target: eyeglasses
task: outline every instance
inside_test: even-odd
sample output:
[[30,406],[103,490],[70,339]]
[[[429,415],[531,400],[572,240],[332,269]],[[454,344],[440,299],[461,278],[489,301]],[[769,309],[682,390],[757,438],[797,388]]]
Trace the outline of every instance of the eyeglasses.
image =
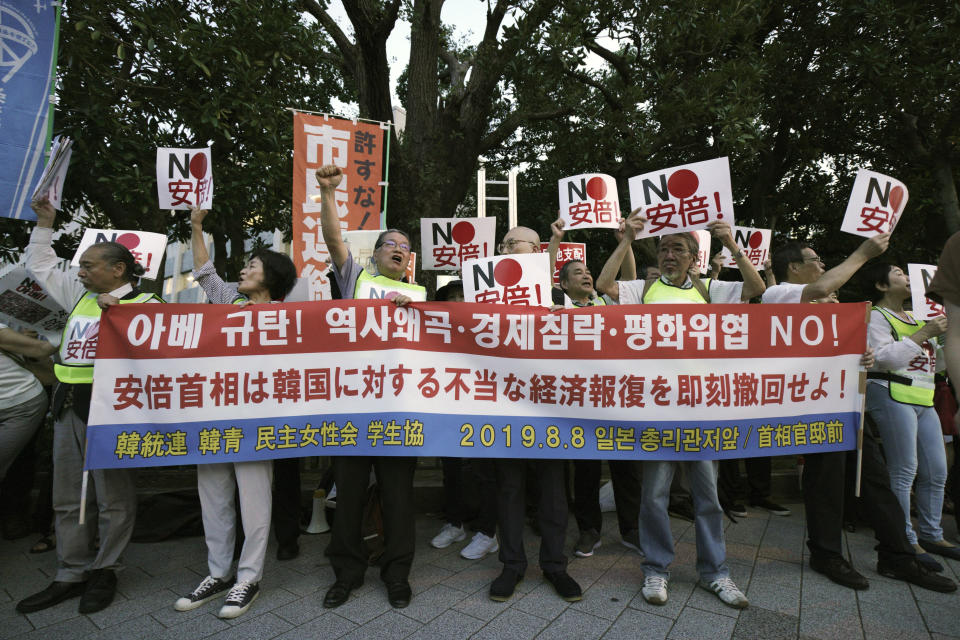
[[658,248],[658,254],[664,254],[671,253],[675,256],[680,257],[689,254],[689,251],[685,249],[666,246],[662,246]]
[[508,249],[512,249],[518,245],[522,243],[528,243],[532,245],[535,249],[539,249],[539,244],[532,241],[525,241],[517,239],[511,239],[502,242],[502,246]]
[[813,256],[815,257],[807,257],[803,258],[803,262],[805,263],[810,262],[818,263],[822,265],[825,264],[818,256]]
[[389,249],[393,249],[399,247],[401,250],[409,252],[411,249],[410,243],[401,242],[399,243],[393,240],[383,240],[377,247],[377,248],[385,246]]

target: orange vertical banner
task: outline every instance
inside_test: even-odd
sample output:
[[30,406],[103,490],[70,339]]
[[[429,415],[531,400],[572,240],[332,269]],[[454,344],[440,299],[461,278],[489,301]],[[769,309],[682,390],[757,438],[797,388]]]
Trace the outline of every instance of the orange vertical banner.
[[326,279],[324,271],[330,259],[321,232],[319,190],[314,174],[316,169],[327,164],[334,164],[343,170],[344,176],[336,192],[336,202],[342,230],[376,230],[380,228],[384,161],[385,130],[377,123],[358,122],[327,116],[294,112],[294,150],[292,207],[293,259],[299,275],[311,281],[311,290],[319,291]]

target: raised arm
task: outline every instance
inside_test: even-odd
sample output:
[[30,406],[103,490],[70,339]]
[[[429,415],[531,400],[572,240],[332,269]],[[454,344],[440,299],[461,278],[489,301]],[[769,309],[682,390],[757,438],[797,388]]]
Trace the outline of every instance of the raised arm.
[[618,270],[621,270],[625,261],[629,260],[633,265],[634,275],[636,270],[632,248],[632,242],[638,232],[643,229],[646,220],[640,213],[640,209],[635,209],[626,220],[622,220],[619,232],[619,241],[616,247],[609,257],[595,282],[595,289],[601,293],[607,295],[613,300],[619,302],[619,285],[616,278]]
[[563,220],[559,218],[550,224],[551,230],[551,236],[548,248],[549,263],[551,270],[555,267],[560,244],[564,235],[564,224]]
[[208,210],[197,208],[199,207],[191,207],[191,240],[194,269],[198,268],[210,260],[210,257],[203,236],[203,221],[208,213]]
[[763,274],[766,285],[768,288],[776,285],[777,283],[776,277],[773,271],[772,262],[769,258],[763,263],[764,269],[764,274]]
[[740,301],[746,302],[753,298],[762,294],[766,288],[763,280],[756,268],[737,246],[734,240],[732,232],[729,224],[721,221],[713,221],[708,226],[712,234],[719,239],[723,246],[729,250],[739,269],[744,282]]
[[347,260],[348,250],[341,234],[335,199],[335,191],[343,176],[341,169],[333,165],[325,165],[316,170],[316,176],[321,192],[321,223],[323,238],[335,266],[339,270]]
[[25,267],[40,283],[58,305],[69,311],[84,293],[86,288],[73,276],[59,270],[60,261],[52,247],[53,226],[56,212],[46,196],[40,199],[33,201],[31,205],[38,218],[36,226],[31,234],[25,253]]
[[0,349],[31,358],[45,358],[50,356],[57,351],[57,347],[49,342],[24,335],[8,327],[0,328]]
[[882,254],[889,247],[890,233],[884,233],[865,240],[848,258],[838,265],[822,274],[816,282],[806,285],[803,290],[801,302],[806,303],[826,296],[830,293],[840,289],[856,272],[864,264],[869,260]]

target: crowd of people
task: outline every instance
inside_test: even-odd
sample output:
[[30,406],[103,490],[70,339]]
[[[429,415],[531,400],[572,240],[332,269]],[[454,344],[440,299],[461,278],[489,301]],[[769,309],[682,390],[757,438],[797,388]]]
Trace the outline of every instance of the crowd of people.
[[[878,261],[890,243],[889,233],[867,239],[851,255],[828,271],[811,246],[797,241],[775,246],[763,276],[736,245],[729,224],[713,221],[708,229],[737,263],[740,279],[721,280],[718,260],[707,278],[698,275],[698,242],[689,232],[659,236],[655,263],[638,278],[632,242],[646,222],[637,211],[621,222],[616,245],[595,282],[584,261],[563,264],[553,302],[568,307],[678,303],[836,303],[836,292],[857,274],[873,305],[862,366],[868,370],[866,423],[862,449],[861,502],[877,538],[877,570],[882,575],[936,591],[951,592],[957,588],[935,556],[960,559],[960,548],[945,539],[941,522],[948,465],[940,419],[933,408],[936,373],[946,368],[960,377],[960,233],[949,240],[929,294],[946,306],[948,317],[923,322],[904,307],[910,298],[909,282],[901,267]],[[159,303],[163,300],[138,288],[142,268],[124,246],[106,241],[84,251],[76,277],[59,270],[51,243],[55,211],[46,199],[33,202],[38,219],[25,254],[25,266],[59,305],[71,311],[62,336],[81,336],[81,341],[63,339],[58,346],[0,324],[0,480],[48,412],[43,373],[53,367],[56,383],[48,406],[54,420],[52,489],[58,566],[51,585],[17,603],[17,611],[30,614],[78,596],[80,613],[100,611],[113,601],[122,554],[130,540],[136,511],[136,483],[131,469],[90,470],[85,524],[80,524],[80,488],[96,346],[95,326],[102,312],[113,305]],[[488,587],[491,600],[508,602],[529,568],[523,538],[529,512],[540,539],[539,567],[560,598],[571,602],[583,598],[581,587],[567,571],[569,498],[579,532],[571,553],[589,558],[601,544],[600,460],[443,458],[445,522],[430,544],[439,549],[466,541],[468,527],[475,533],[459,554],[468,561],[496,553],[504,568]],[[638,584],[647,603],[667,603],[674,546],[670,514],[694,521],[698,583],[730,607],[745,608],[749,600],[729,576],[723,517],[744,517],[739,461],[616,460],[609,463],[621,543],[644,556]],[[172,605],[183,612],[222,597],[221,618],[234,618],[247,611],[259,595],[271,523],[276,534],[278,560],[298,555],[300,475],[298,459],[198,465],[196,474],[210,575]],[[371,473],[376,477],[384,545],[377,563],[390,606],[405,608],[413,596],[408,579],[416,547],[413,488],[415,457],[341,456],[331,458],[338,503],[327,555],[336,578],[322,599],[324,608],[340,607],[363,582],[371,557],[363,539]],[[323,237],[329,251],[335,296],[342,299],[364,298],[371,285],[394,292],[392,302],[400,307],[425,298],[426,289],[404,279],[412,248],[409,234],[393,228],[380,233],[370,266],[357,262],[342,237],[334,193],[344,174],[335,165],[317,169]],[[865,590],[870,584],[842,553],[850,451],[805,454],[802,484],[811,568],[843,586]],[[287,255],[264,250],[252,254],[234,285],[217,275],[201,236],[206,210],[191,211],[194,276],[212,303],[246,305],[281,303],[294,286],[297,271]],[[748,503],[780,517],[792,512],[770,499],[770,458],[747,460]],[[535,230],[519,226],[509,230],[498,247],[502,255],[540,252],[540,236]],[[439,288],[435,300],[453,304],[464,300],[461,282]],[[560,219],[551,226],[550,263],[565,233]],[[243,541],[236,557],[239,523]]]

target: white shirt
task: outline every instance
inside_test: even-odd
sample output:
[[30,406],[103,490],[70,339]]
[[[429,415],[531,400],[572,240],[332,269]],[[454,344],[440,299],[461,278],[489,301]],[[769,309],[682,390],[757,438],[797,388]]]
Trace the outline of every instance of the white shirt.
[[[710,283],[709,291],[711,303],[721,304],[726,303],[742,303],[742,296],[743,282],[723,281],[713,279]],[[641,304],[646,280],[634,280],[632,281],[618,281],[619,291],[619,304]],[[690,289],[693,285],[692,280],[688,277],[681,289]],[[660,280],[670,286],[674,286],[662,275]]]
[[[868,371],[875,372],[894,371],[905,368],[917,357],[923,355],[924,351],[914,340],[907,338],[896,341],[893,336],[891,325],[881,312],[872,309],[868,327],[868,345],[874,349],[875,357],[875,365]],[[935,371],[943,371],[945,367],[944,359],[941,355],[941,347],[931,339],[930,343],[934,345]],[[888,380],[872,379],[868,383],[889,386]],[[891,315],[899,317],[896,313]]]
[[785,282],[767,288],[761,298],[762,303],[776,304],[791,303],[801,303],[803,290],[808,285]]
[[[44,391],[40,382],[32,373],[21,366],[18,362],[19,356],[0,350],[0,410],[16,406],[32,399]],[[7,325],[0,323],[0,329],[7,329]]]

